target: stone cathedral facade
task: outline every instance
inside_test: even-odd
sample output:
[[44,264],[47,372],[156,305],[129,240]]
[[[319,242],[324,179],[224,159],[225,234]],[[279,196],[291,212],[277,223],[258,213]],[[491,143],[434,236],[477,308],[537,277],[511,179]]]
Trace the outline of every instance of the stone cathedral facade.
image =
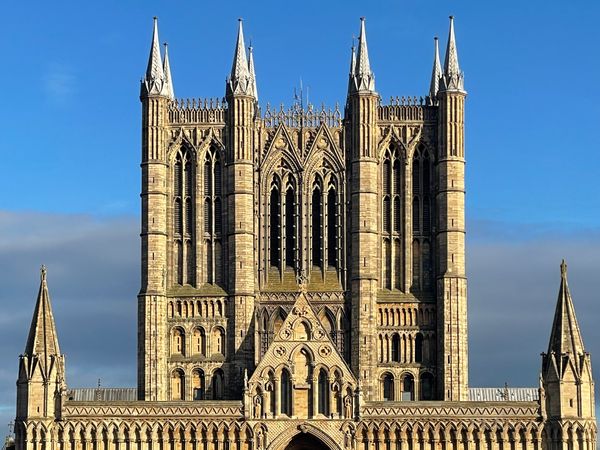
[[356,48],[352,50],[345,107],[317,108],[299,103],[289,108],[260,108],[252,48],[246,49],[240,21],[233,63],[223,100],[176,99],[166,47],[161,53],[156,19],[146,75],[141,84],[142,124],[142,168],[141,289],[138,298],[138,383],[137,388],[68,389],[44,271],[28,342],[19,364],[15,441],[17,450],[559,450],[594,450],[596,446],[594,387],[589,354],[585,351],[567,284],[565,263],[561,264],[561,283],[548,351],[543,354],[539,387],[514,389],[470,388],[468,383],[467,290],[465,271],[465,176],[464,114],[466,93],[451,19],[444,64],[440,60],[436,39],[430,87],[427,96],[394,98],[385,104],[377,93],[369,59],[364,19]]

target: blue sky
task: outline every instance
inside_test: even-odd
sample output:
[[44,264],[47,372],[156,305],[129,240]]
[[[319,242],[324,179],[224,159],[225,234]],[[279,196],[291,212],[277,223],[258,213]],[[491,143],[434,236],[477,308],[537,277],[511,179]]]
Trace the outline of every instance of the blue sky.
[[[468,93],[466,119],[468,249],[470,310],[471,381],[476,385],[535,385],[540,353],[546,348],[559,279],[558,264],[563,256],[570,261],[571,285],[585,340],[592,354],[600,355],[600,341],[597,273],[600,266],[600,138],[597,132],[600,116],[598,33],[599,2],[518,1],[427,1],[319,2],[307,0],[293,5],[282,2],[105,1],[101,2],[5,2],[0,34],[2,100],[0,104],[0,193],[0,287],[1,361],[15,361],[0,368],[0,430],[13,414],[17,356],[23,347],[37,289],[39,264],[49,265],[49,281],[71,386],[93,385],[99,376],[112,385],[135,384],[135,296],[139,287],[138,243],[140,131],[139,81],[147,64],[153,15],[159,16],[160,40],[168,42],[177,97],[222,97],[231,64],[238,16],[244,18],[246,36],[254,45],[260,104],[290,103],[301,78],[310,91],[310,101],[332,105],[345,100],[350,47],[361,17],[366,16],[369,51],[377,89],[385,101],[392,95],[425,95],[429,86],[434,36],[439,36],[444,51],[450,14],[455,15],[459,55]],[[116,338],[127,342],[114,352]],[[107,331],[105,323],[121,325]]]

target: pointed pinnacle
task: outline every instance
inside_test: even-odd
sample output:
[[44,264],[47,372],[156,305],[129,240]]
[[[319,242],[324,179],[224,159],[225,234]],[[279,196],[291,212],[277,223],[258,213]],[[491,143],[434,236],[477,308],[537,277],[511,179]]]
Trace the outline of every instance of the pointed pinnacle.
[[359,91],[375,91],[374,76],[371,70],[368,52],[367,40],[366,35],[365,18],[361,16],[361,24],[355,68],[356,83]]
[[253,48],[251,44],[248,49],[249,51],[248,64],[249,74],[252,85],[252,94],[256,100],[258,100],[257,87],[256,77],[254,65],[253,50]]
[[44,355],[44,357],[51,355],[59,355],[60,353],[55,324],[52,311],[46,277],[46,267],[42,266],[40,271],[41,275],[40,285],[34,312],[24,353],[29,356],[34,355]]
[[444,69],[446,75],[456,75],[460,73],[456,43],[454,28],[454,16],[449,16],[450,21],[449,34],[445,58]]
[[580,331],[567,281],[567,264],[563,259],[560,266],[561,274],[561,280],[556,308],[550,338],[548,353],[564,354],[579,355],[584,353],[584,346]]
[[246,55],[244,40],[243,29],[243,22],[241,18],[238,21],[238,30],[237,41],[234,56],[231,73],[231,79],[233,80],[248,75],[248,63]]
[[434,101],[436,97],[439,90],[439,84],[442,74],[439,53],[438,37],[434,37],[434,59],[431,78],[429,94],[431,101]]
[[158,35],[158,18],[154,16],[153,32],[152,43],[149,58],[146,74],[146,81],[157,80],[163,80],[163,73],[161,57],[160,52],[160,47]]
[[171,73],[170,67],[170,63],[168,53],[168,45],[165,41],[164,46],[165,51],[164,56],[163,69],[165,85],[164,84],[165,95],[171,99],[174,99],[174,91]]

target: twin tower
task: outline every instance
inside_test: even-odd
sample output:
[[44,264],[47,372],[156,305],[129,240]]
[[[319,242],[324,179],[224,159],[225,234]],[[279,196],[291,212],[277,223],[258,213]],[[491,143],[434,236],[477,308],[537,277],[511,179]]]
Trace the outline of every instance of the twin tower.
[[[566,265],[561,266],[561,285],[548,351],[543,357],[541,385],[530,398],[503,402],[477,397],[468,384],[467,285],[465,270],[465,193],[464,110],[466,93],[451,19],[444,64],[440,60],[436,38],[430,86],[426,97],[394,97],[385,105],[377,93],[369,59],[364,18],[361,22],[357,48],[352,50],[344,110],[296,106],[260,110],[252,47],[247,52],[240,20],[232,68],[225,87],[225,99],[176,99],[167,48],[161,53],[156,18],[147,72],[141,84],[142,122],[142,173],[141,288],[138,298],[138,398],[128,398],[125,390],[111,391],[115,402],[87,401],[79,390],[68,391],[47,289],[45,270],[27,347],[20,361],[16,424],[18,450],[50,450],[45,443],[60,442],[63,448],[140,449],[162,448],[276,450],[306,446],[339,450],[408,448],[412,450],[593,449],[596,431],[591,363],[583,345],[566,279]],[[301,434],[306,440],[290,444]]]

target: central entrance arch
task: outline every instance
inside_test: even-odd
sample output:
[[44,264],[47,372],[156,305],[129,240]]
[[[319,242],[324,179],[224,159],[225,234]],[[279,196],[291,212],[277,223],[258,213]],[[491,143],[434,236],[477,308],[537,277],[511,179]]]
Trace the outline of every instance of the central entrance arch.
[[309,433],[302,433],[295,435],[289,443],[285,448],[285,450],[331,450],[328,446],[319,439],[313,435]]

